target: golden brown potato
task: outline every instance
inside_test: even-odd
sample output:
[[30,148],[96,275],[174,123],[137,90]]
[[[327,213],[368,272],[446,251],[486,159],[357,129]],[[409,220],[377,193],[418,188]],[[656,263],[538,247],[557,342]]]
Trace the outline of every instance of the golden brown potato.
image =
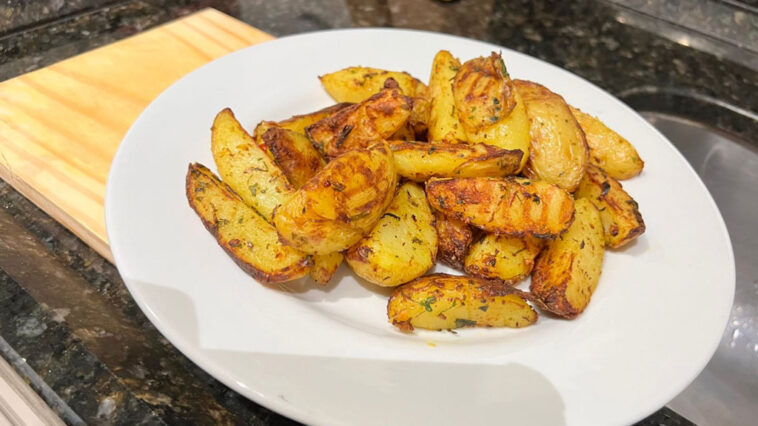
[[510,151],[483,144],[468,145],[464,144],[431,143],[414,142],[390,141],[390,146],[393,151],[396,169],[398,174],[408,179],[420,182],[425,181],[432,177],[500,177],[515,174],[519,167],[523,153],[518,150]]
[[644,163],[631,143],[607,126],[597,118],[583,112],[576,108],[569,106],[573,115],[584,132],[589,149],[589,162],[604,170],[610,176],[619,180],[629,179],[641,173]]
[[319,110],[314,112],[302,115],[296,115],[285,120],[277,122],[273,121],[263,121],[258,124],[254,130],[253,135],[257,145],[263,150],[268,153],[268,148],[265,144],[262,137],[265,132],[270,128],[275,127],[293,131],[300,134],[305,134],[305,128],[329,116],[346,107],[352,105],[349,103],[340,103]]
[[316,282],[321,285],[326,285],[331,279],[343,261],[343,254],[339,252],[334,252],[329,254],[319,255],[313,255],[313,265],[310,271],[310,277]]
[[351,150],[334,159],[301,187],[298,191],[276,210],[274,223],[282,241],[307,253],[318,254],[327,254],[343,250],[354,244],[370,231],[393,198],[397,181],[391,150],[386,143],[380,142],[368,148]]
[[531,148],[529,160],[524,174],[532,178],[538,178],[557,185],[572,193],[577,188],[589,160],[588,149],[584,134],[563,98],[537,83],[521,80],[514,80],[516,88],[525,103],[530,125]]
[[458,119],[451,82],[461,66],[460,62],[447,51],[441,50],[436,55],[433,62],[428,91],[428,98],[430,99],[427,137],[430,142],[459,143],[466,141],[466,135]]
[[190,164],[186,178],[186,194],[190,205],[198,215],[207,229],[216,239],[218,243],[243,270],[261,283],[279,283],[299,278],[307,273],[311,265],[310,257],[295,249],[283,245],[279,242],[276,230],[252,208],[245,204],[241,198],[227,185],[221,182],[212,172],[201,164]]
[[386,287],[393,287],[414,279],[424,274],[435,263],[437,251],[437,236],[434,217],[426,199],[424,191],[418,184],[408,182],[400,186],[391,204],[368,235],[345,252],[345,260],[357,275],[375,284]]
[[645,225],[635,200],[624,190],[619,182],[607,175],[600,169],[591,164],[587,169],[579,187],[575,194],[576,198],[588,198],[599,210],[604,230],[606,247],[617,248],[635,239],[645,231]]
[[390,322],[403,331],[412,331],[414,327],[437,330],[476,326],[493,327],[510,327],[521,328],[537,322],[538,315],[526,301],[523,292],[498,283],[477,278],[439,274],[434,274],[419,278],[395,289],[388,303],[388,317]]
[[382,90],[387,79],[392,78],[397,82],[401,91],[406,95],[412,97],[418,96],[426,92],[426,87],[423,83],[406,72],[398,72],[366,67],[350,67],[318,77],[327,92],[336,102],[350,102],[354,103],[361,102]]
[[535,258],[542,248],[542,241],[531,237],[522,238],[503,235],[488,234],[472,245],[465,260],[465,270],[468,274],[482,278],[500,280],[509,285],[516,284],[528,276],[532,271]]
[[466,134],[466,140],[470,143],[484,143],[510,150],[520,150],[525,153],[518,171],[526,164],[530,147],[529,124],[524,103],[515,89],[500,55],[493,52],[491,56],[472,59],[463,64],[455,76],[453,83],[453,92],[458,118]]
[[567,229],[573,218],[574,210],[572,196],[560,187],[544,182],[518,178],[477,178],[443,179],[432,178],[427,183],[426,188],[427,196],[432,207],[448,216],[475,226],[487,232],[515,236],[554,237]]
[[599,212],[588,199],[578,199],[575,204],[576,212],[574,221],[565,234],[548,243],[536,261],[530,289],[531,293],[543,302],[548,310],[566,318],[576,318],[587,306],[600,278],[604,253],[603,230]]
[[269,152],[276,163],[288,179],[295,189],[299,188],[318,171],[324,167],[325,163],[318,151],[313,147],[306,136],[290,130],[276,127],[271,127],[263,134],[262,138]]
[[373,143],[388,138],[406,123],[410,115],[412,105],[410,98],[404,96],[397,87],[388,87],[362,102],[343,109],[332,115],[308,127],[306,133],[314,146],[327,157],[332,158],[346,151],[356,148],[364,148]]
[[258,146],[236,119],[231,109],[227,108],[217,114],[212,127],[211,150],[220,175],[224,182],[230,186],[234,192],[238,194],[246,204],[252,207],[270,223],[274,209],[291,196],[294,190],[287,178],[268,155],[262,150]]
[[437,210],[435,214],[438,239],[438,246],[437,259],[456,269],[463,270],[464,264],[464,260],[469,252],[470,247],[473,241],[473,232],[469,225],[461,221],[449,218]]

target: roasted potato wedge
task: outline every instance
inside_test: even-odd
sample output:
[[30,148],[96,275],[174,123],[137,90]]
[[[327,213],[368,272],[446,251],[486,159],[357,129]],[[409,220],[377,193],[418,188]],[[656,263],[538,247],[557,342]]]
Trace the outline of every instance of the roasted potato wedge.
[[436,227],[438,238],[438,244],[437,259],[452,267],[462,271],[464,267],[464,260],[469,252],[470,247],[473,241],[473,231],[468,224],[458,220],[447,217],[439,211],[435,211]]
[[431,178],[427,183],[426,188],[427,196],[432,207],[448,216],[475,226],[487,232],[515,236],[554,237],[567,229],[573,218],[574,210],[572,196],[560,187],[541,181],[532,181],[520,178],[478,178],[444,179]]
[[510,150],[520,150],[525,153],[521,163],[520,171],[526,163],[530,147],[529,123],[524,104],[507,73],[504,62],[499,54],[493,53],[488,57],[475,58],[464,63],[456,74],[453,83],[453,92],[458,118],[466,134],[466,140],[470,143],[484,143]]
[[216,239],[218,243],[237,264],[247,273],[260,282],[268,284],[285,282],[301,277],[307,273],[311,265],[311,257],[293,248],[285,246],[279,241],[276,230],[253,209],[246,204],[229,186],[221,182],[212,172],[201,164],[190,164],[186,178],[186,195],[190,205],[200,218],[207,229]]
[[343,152],[356,148],[364,148],[371,144],[389,137],[405,125],[410,115],[412,106],[410,98],[406,96],[396,87],[388,87],[360,103],[347,107],[328,117],[308,127],[306,133],[313,145],[324,155],[330,158],[335,157]]
[[313,265],[310,271],[310,277],[316,282],[321,285],[326,285],[331,279],[339,267],[342,263],[344,257],[342,253],[337,252],[320,255],[313,255]]
[[346,249],[354,244],[370,231],[391,201],[394,195],[397,181],[391,149],[384,141],[367,148],[351,150],[333,160],[307,182],[276,210],[274,223],[282,241],[289,245],[311,254],[328,254]]
[[594,165],[590,165],[587,169],[579,187],[575,194],[576,198],[586,198],[594,204],[599,211],[604,230],[604,236],[606,247],[617,248],[633,240],[645,232],[645,225],[636,201],[623,189],[621,184]]
[[536,323],[538,316],[534,309],[528,304],[520,291],[495,282],[474,278],[441,274],[432,274],[417,279],[395,289],[389,300],[387,309],[389,321],[403,331],[411,331],[415,328],[438,330],[475,326],[496,327],[511,327],[520,328]]
[[535,259],[542,247],[542,241],[531,237],[522,238],[503,235],[487,234],[472,245],[465,259],[465,270],[468,274],[482,278],[499,280],[509,285],[514,285],[529,276],[533,268]]
[[548,243],[536,260],[530,288],[531,293],[545,304],[546,308],[556,314],[566,318],[574,318],[585,310],[599,281],[604,254],[603,230],[599,212],[589,199],[581,198],[575,202],[576,213],[574,221],[565,234]]
[[386,287],[393,287],[412,280],[422,275],[435,264],[437,250],[437,236],[434,216],[427,202],[423,188],[411,181],[400,186],[391,204],[368,235],[345,252],[345,260],[357,275],[375,284]]
[[449,52],[441,49],[436,55],[433,62],[429,83],[428,96],[430,100],[427,137],[430,142],[459,143],[466,141],[466,135],[458,119],[451,83],[462,64]]
[[272,127],[265,132],[262,137],[265,144],[274,161],[280,168],[294,188],[299,188],[318,171],[324,167],[325,162],[319,153],[311,144],[309,140],[305,135],[287,129]]
[[294,189],[284,174],[267,154],[257,146],[253,139],[244,129],[235,117],[231,109],[227,108],[217,114],[212,127],[211,149],[219,173],[224,182],[230,186],[233,191],[239,195],[246,204],[252,207],[270,223],[274,209],[292,195]]
[[583,112],[569,105],[571,111],[584,133],[589,149],[589,162],[602,169],[610,176],[618,180],[628,179],[640,174],[644,166],[643,161],[632,144],[620,135],[608,127],[597,118]]
[[420,182],[425,181],[432,177],[501,177],[515,174],[519,168],[523,153],[518,150],[507,150],[484,144],[469,145],[465,144],[430,143],[414,142],[390,141],[390,147],[393,151],[397,174],[408,179]]
[[265,132],[270,128],[275,127],[293,131],[300,134],[305,134],[305,128],[329,116],[346,107],[351,105],[351,103],[340,103],[319,110],[311,113],[300,115],[296,115],[285,120],[277,122],[275,121],[263,121],[258,124],[254,130],[253,137],[260,148],[268,152],[268,148],[266,147],[262,137]]
[[423,95],[427,89],[423,83],[406,72],[387,71],[381,69],[366,67],[349,67],[318,77],[327,92],[336,102],[348,102],[357,103],[363,101],[382,90],[387,79],[391,78],[395,80],[403,94],[412,97]]
[[531,148],[529,160],[524,171],[528,177],[547,181],[571,192],[577,188],[589,161],[588,146],[583,132],[563,98],[543,86],[533,82],[522,80],[514,80],[515,86],[525,103],[530,125]]

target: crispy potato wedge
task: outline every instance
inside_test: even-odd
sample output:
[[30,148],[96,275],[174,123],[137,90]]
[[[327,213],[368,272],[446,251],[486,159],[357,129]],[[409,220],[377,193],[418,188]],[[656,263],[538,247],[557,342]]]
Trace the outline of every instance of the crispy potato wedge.
[[186,194],[190,205],[200,218],[207,229],[216,239],[218,243],[237,264],[247,273],[260,282],[268,284],[285,282],[301,277],[307,273],[311,265],[310,256],[280,243],[276,230],[257,212],[246,204],[229,186],[223,183],[212,172],[201,164],[190,164],[186,178]]
[[289,130],[301,134],[305,134],[305,128],[329,116],[346,107],[351,105],[351,103],[340,103],[319,110],[311,113],[300,115],[296,115],[285,120],[277,122],[275,121],[263,121],[258,124],[254,130],[253,137],[260,148],[267,152],[269,151],[262,138],[263,134],[270,128],[275,127]]
[[386,287],[393,287],[412,280],[422,275],[435,264],[437,250],[437,236],[434,216],[427,202],[423,188],[411,181],[400,186],[391,204],[368,235],[345,252],[345,260],[357,275],[375,284]]
[[620,135],[608,127],[597,118],[569,105],[571,111],[584,133],[589,149],[589,162],[604,170],[607,174],[615,179],[622,180],[631,178],[640,174],[644,166],[643,161],[632,144]]
[[488,57],[474,58],[463,64],[455,76],[453,83],[453,92],[458,118],[466,134],[466,140],[470,143],[484,143],[510,150],[520,150],[525,153],[518,171],[523,168],[527,161],[530,145],[529,124],[524,103],[515,89],[512,81],[507,73],[504,62],[499,54],[493,53]]
[[594,204],[599,211],[604,230],[605,243],[607,247],[618,248],[633,240],[645,232],[645,225],[636,201],[623,189],[621,184],[594,165],[590,165],[587,169],[579,187],[575,194],[576,198],[586,198]]
[[481,279],[443,274],[432,274],[417,279],[395,289],[389,300],[387,309],[389,321],[403,331],[411,331],[415,328],[438,330],[476,326],[521,328],[535,323],[538,317],[537,313],[526,301],[523,292],[498,283]]
[[396,87],[388,87],[360,103],[347,107],[328,117],[308,127],[305,132],[313,145],[325,156],[332,158],[346,151],[357,148],[364,148],[371,144],[389,137],[406,124],[411,112],[411,99],[406,96]]
[[589,159],[588,146],[583,132],[563,98],[543,86],[533,82],[522,80],[514,80],[516,88],[525,103],[530,125],[531,148],[529,160],[524,171],[528,177],[541,179],[572,192],[578,187]]
[[390,141],[390,147],[393,151],[396,169],[397,173],[408,179],[420,182],[425,181],[432,177],[501,177],[515,174],[519,168],[523,153],[518,150],[507,150],[484,144],[457,144]]
[[403,94],[413,97],[425,94],[426,87],[423,83],[406,72],[399,72],[367,67],[350,67],[318,77],[327,92],[336,102],[348,102],[357,103],[363,101],[382,90],[387,79],[392,78],[397,82]]
[[321,285],[327,285],[339,267],[342,263],[344,256],[340,251],[327,254],[319,255],[313,255],[313,265],[310,270],[310,277],[316,282]]
[[351,150],[334,159],[308,181],[291,197],[277,209],[274,218],[274,224],[283,242],[307,253],[316,254],[328,254],[346,249],[354,244],[370,231],[391,201],[394,195],[397,181],[391,150],[385,142],[380,142],[368,148]]
[[574,207],[571,195],[559,187],[543,181],[532,181],[520,178],[478,178],[444,179],[431,178],[427,183],[426,188],[427,196],[432,207],[453,218],[475,226],[487,232],[522,237],[529,235],[542,238],[555,236],[566,230],[573,219]]
[[575,204],[576,212],[574,221],[565,234],[548,243],[536,260],[530,288],[531,293],[545,304],[546,308],[556,314],[566,318],[574,318],[585,310],[599,281],[604,254],[603,228],[599,213],[591,201],[585,198],[579,198]]
[[294,189],[284,174],[267,154],[257,146],[253,139],[244,129],[235,117],[231,109],[227,108],[217,114],[212,127],[211,149],[219,173],[224,182],[230,186],[234,192],[238,194],[246,204],[252,207],[270,223],[274,209],[292,195]]
[[429,81],[428,96],[430,100],[427,137],[430,142],[459,143],[466,141],[466,135],[458,119],[451,83],[462,64],[449,52],[441,49],[435,56]]
[[318,171],[324,167],[325,162],[319,153],[311,144],[309,140],[305,135],[287,129],[271,127],[262,136],[264,142],[274,161],[280,168],[294,188],[299,188]]
[[462,271],[464,267],[464,260],[469,252],[470,247],[473,241],[473,232],[469,225],[461,221],[447,217],[439,211],[435,211],[436,227],[438,238],[438,244],[437,259],[452,267]]
[[465,270],[468,274],[482,278],[499,280],[509,285],[516,284],[528,276],[532,271],[535,259],[542,247],[542,241],[531,237],[522,238],[503,235],[487,234],[472,245],[465,259]]

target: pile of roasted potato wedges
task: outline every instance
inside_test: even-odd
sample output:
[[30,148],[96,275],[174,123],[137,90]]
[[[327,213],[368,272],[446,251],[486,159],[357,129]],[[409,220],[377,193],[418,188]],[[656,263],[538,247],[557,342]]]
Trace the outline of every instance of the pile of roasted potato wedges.
[[[220,178],[201,164],[190,164],[186,179],[187,200],[218,243],[242,269],[263,284],[282,283],[309,275],[316,282],[325,286],[344,260],[359,277],[379,286],[394,287],[387,310],[389,321],[404,332],[419,328],[441,330],[472,326],[523,327],[537,322],[537,309],[571,320],[584,311],[600,279],[605,248],[621,248],[646,230],[636,202],[618,182],[640,174],[644,165],[633,145],[595,118],[569,105],[560,95],[535,82],[511,79],[499,53],[462,63],[447,51],[439,51],[434,59],[428,86],[407,73],[362,67],[349,67],[320,77],[322,85],[337,104],[315,112],[281,121],[263,121],[249,134],[228,108],[219,113],[212,124],[211,149]],[[462,275],[426,274],[439,260],[460,271]],[[531,275],[529,292],[513,287]]]

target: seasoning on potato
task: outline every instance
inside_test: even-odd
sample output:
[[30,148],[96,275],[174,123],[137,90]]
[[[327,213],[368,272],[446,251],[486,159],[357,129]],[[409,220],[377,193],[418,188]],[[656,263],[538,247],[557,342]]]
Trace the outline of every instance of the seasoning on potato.
[[441,179],[431,178],[426,185],[427,196],[432,207],[446,215],[479,228],[487,232],[515,236],[555,237],[567,229],[573,219],[574,209],[573,198],[563,189],[543,181],[533,181],[521,178],[481,178]]
[[489,327],[505,327],[520,328],[534,324],[538,317],[536,311],[526,302],[525,295],[520,291],[494,282],[476,278],[443,274],[431,274],[396,288],[389,300],[387,308],[387,314],[390,322],[402,331],[411,331],[415,328],[439,330],[478,326]]
[[394,196],[397,180],[391,151],[386,143],[380,142],[366,148],[353,149],[334,159],[309,180],[276,210],[273,222],[283,242],[291,246],[310,254],[327,254],[346,249],[354,244],[369,232],[388,206]]
[[488,279],[499,280],[509,285],[516,284],[531,274],[534,264],[534,260],[541,250],[543,242],[532,237],[521,238],[504,235],[486,234],[478,241],[472,245],[465,259],[465,271],[470,275]]
[[635,239],[640,235],[644,233],[646,228],[637,203],[622,187],[620,183],[595,166],[590,165],[587,169],[579,187],[574,195],[578,198],[587,198],[598,208],[603,226],[606,246],[610,248],[618,248]]
[[190,205],[200,218],[207,229],[238,266],[261,283],[269,284],[285,282],[301,277],[307,273],[311,264],[310,256],[290,247],[284,245],[279,241],[276,229],[252,208],[245,204],[241,198],[204,166],[196,163],[190,164],[186,177],[186,194]]
[[588,199],[580,198],[575,202],[576,212],[574,221],[565,234],[548,243],[536,260],[530,288],[531,293],[545,304],[546,308],[556,314],[566,318],[574,318],[586,308],[597,285],[601,274],[604,251],[603,227],[598,210]]
[[589,149],[589,159],[590,163],[602,169],[610,176],[619,180],[629,179],[640,174],[644,166],[643,161],[632,144],[620,135],[606,126],[602,121],[569,105],[571,111],[584,133]]
[[461,64],[449,51],[441,50],[435,56],[433,61],[428,90],[430,100],[428,130],[427,135],[429,142],[461,143],[466,141],[466,135],[458,118],[451,82],[460,68]]
[[424,274],[435,264],[437,252],[437,236],[434,216],[427,202],[424,190],[417,184],[408,182],[400,186],[392,202],[368,235],[347,250],[345,256],[346,261],[356,274],[370,282],[385,287],[393,287],[412,280]]
[[319,78],[325,90],[337,102],[350,102],[354,103],[361,102],[382,90],[387,79],[391,78],[395,80],[403,94],[410,97],[423,96],[426,91],[426,85],[406,72],[389,71],[370,67],[350,67],[320,76]]
[[470,226],[464,222],[454,219],[448,217],[438,211],[435,212],[436,224],[436,228],[438,236],[438,252],[437,256],[440,261],[452,267],[462,271],[464,267],[464,260],[468,253],[474,238],[474,233]]

